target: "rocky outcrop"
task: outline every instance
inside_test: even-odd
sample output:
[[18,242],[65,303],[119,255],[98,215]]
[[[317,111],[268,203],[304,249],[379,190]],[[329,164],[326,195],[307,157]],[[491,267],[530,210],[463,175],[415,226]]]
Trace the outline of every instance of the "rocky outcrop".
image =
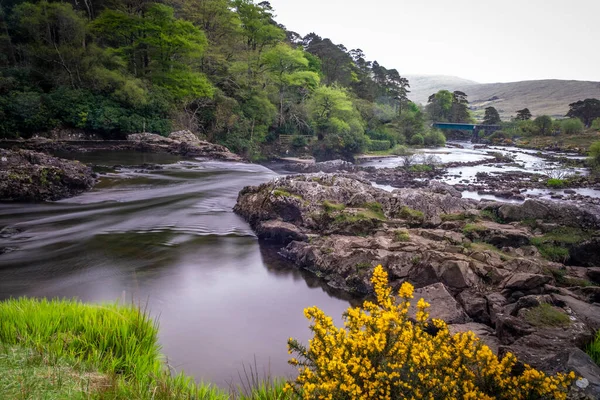
[[341,171],[352,172],[359,171],[361,168],[352,163],[341,159],[336,160],[332,160],[314,163],[295,163],[286,165],[285,169],[290,172],[307,173],[316,173],[320,172],[327,173],[339,172]]
[[576,204],[567,204],[563,203],[529,199],[522,204],[504,204],[498,207],[497,210],[499,217],[508,222],[514,221],[533,220],[539,220],[565,226],[574,227],[585,229],[600,229],[600,207],[587,204],[583,206]]
[[[544,259],[532,243],[537,243],[534,238],[559,226],[551,220],[550,212],[562,219],[572,219],[577,227],[594,227],[595,216],[582,208],[550,206],[540,202],[514,208],[479,206],[477,202],[460,198],[460,194],[446,184],[429,183],[422,189],[407,188],[388,192],[375,188],[360,174],[322,174],[282,177],[257,187],[246,187],[239,194],[235,210],[248,221],[259,237],[281,244],[280,254],[290,260],[299,268],[312,272],[329,286],[361,296],[370,295],[373,290],[370,279],[374,267],[380,263],[387,271],[392,286],[397,287],[407,280],[416,287],[415,298],[423,298],[431,304],[430,316],[448,321],[456,329],[475,329],[500,353],[512,351],[524,362],[544,369],[545,362],[559,352],[584,346],[600,326],[600,307],[592,304],[600,295],[600,288],[592,286],[578,287],[578,283],[599,278],[596,269],[566,266]],[[520,223],[499,223],[504,219],[518,221],[534,216],[540,220],[535,229]]]
[[152,151],[156,152],[163,151],[178,154],[187,157],[202,157],[226,161],[242,161],[241,157],[231,152],[224,146],[199,140],[196,135],[189,131],[178,131],[170,134],[168,138],[156,134],[148,133],[139,133],[128,135],[127,140],[138,147],[141,151]]
[[35,201],[56,200],[74,196],[92,188],[95,182],[94,175],[91,169],[77,161],[70,161],[27,150],[12,151],[0,149],[0,200],[19,201]]

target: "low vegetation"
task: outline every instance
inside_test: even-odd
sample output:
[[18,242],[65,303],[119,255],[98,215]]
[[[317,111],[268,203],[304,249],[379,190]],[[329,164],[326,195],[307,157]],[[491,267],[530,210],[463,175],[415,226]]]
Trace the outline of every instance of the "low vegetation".
[[550,188],[558,189],[563,188],[566,184],[567,183],[566,180],[562,179],[555,178],[551,178],[546,181],[546,186]]
[[587,354],[594,360],[596,364],[600,365],[600,332],[599,330],[596,334],[595,339],[590,343],[586,349]]
[[399,211],[398,213],[398,217],[409,220],[410,222],[417,223],[421,223],[424,221],[425,217],[424,213],[418,210],[415,210],[407,206],[403,206]]
[[408,231],[406,230],[396,230],[394,233],[394,240],[398,242],[406,242],[410,241],[410,235]]
[[[17,394],[8,398],[39,399],[46,398],[89,399],[176,399],[189,398],[218,400],[222,399],[281,398],[282,382],[272,384],[255,382],[254,386],[240,389],[231,395],[209,384],[197,384],[184,374],[172,375],[163,363],[159,350],[157,326],[144,311],[134,306],[125,306],[116,304],[90,305],[68,300],[39,300],[22,298],[0,302],[0,394]],[[272,397],[258,397],[266,388],[270,390]]]
[[[569,257],[569,248],[579,243],[586,241],[591,237],[591,233],[577,228],[567,227],[560,227],[541,236],[535,237],[531,239],[531,243],[536,246],[542,255],[549,260],[559,262],[566,262]],[[525,223],[533,223],[530,221],[525,221]]]
[[470,332],[451,335],[444,321],[429,318],[427,311],[429,305],[422,299],[418,300],[415,321],[408,318],[413,289],[412,284],[405,282],[399,290],[397,303],[388,284],[387,273],[379,266],[374,269],[372,280],[376,295],[376,302],[365,301],[362,308],[349,308],[344,315],[345,328],[337,328],[331,319],[316,307],[306,308],[305,315],[311,322],[310,328],[314,335],[308,348],[292,338],[288,341],[289,351],[297,355],[288,362],[298,367],[298,377],[286,386],[286,391],[306,399],[325,398],[339,399],[412,398],[417,399],[432,398],[509,399],[513,400],[539,398],[566,399],[566,392],[575,377],[573,373],[549,376],[528,366],[519,374],[514,374],[517,359],[510,353],[500,360]]
[[526,321],[535,326],[564,326],[570,324],[570,319],[568,315],[558,309],[547,303],[543,303],[538,306],[524,311],[524,317]]

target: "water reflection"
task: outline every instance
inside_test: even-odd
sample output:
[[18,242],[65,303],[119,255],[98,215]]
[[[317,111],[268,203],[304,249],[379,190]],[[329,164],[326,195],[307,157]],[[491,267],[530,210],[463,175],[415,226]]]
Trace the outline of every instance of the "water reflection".
[[75,198],[55,203],[0,205],[0,227],[10,227],[0,238],[0,249],[9,247],[15,250],[0,255],[0,299],[21,296],[78,298],[88,302],[102,302],[125,298],[148,305],[152,314],[159,319],[161,345],[171,364],[199,379],[212,381],[222,386],[238,376],[243,364],[253,363],[255,356],[260,369],[269,366],[273,375],[286,375],[293,371],[287,364],[286,341],[291,335],[307,342],[309,335],[308,324],[303,315],[303,308],[316,304],[338,320],[350,301],[311,276],[304,274],[289,265],[269,247],[261,247],[247,224],[231,211],[239,191],[245,185],[263,183],[276,175],[266,168],[254,165],[227,163],[180,162],[165,165],[163,170],[141,171],[126,169],[104,187]]

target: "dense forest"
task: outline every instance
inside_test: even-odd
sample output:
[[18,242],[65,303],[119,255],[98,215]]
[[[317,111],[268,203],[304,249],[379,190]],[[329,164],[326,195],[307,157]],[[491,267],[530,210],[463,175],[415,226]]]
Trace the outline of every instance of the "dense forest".
[[268,2],[255,3],[251,0],[88,0],[67,2],[7,0],[0,5],[0,138],[22,137],[59,128],[74,128],[101,134],[107,138],[119,138],[128,133],[145,131],[164,134],[177,129],[188,129],[211,141],[224,144],[234,151],[254,157],[260,153],[261,144],[273,142],[282,134],[295,135],[293,145],[300,147],[311,143],[313,152],[324,157],[353,154],[366,149],[379,150],[403,143],[420,143],[428,139],[422,110],[407,99],[410,83],[396,71],[369,60],[362,50],[346,48],[314,33],[302,37],[274,21],[274,11]]

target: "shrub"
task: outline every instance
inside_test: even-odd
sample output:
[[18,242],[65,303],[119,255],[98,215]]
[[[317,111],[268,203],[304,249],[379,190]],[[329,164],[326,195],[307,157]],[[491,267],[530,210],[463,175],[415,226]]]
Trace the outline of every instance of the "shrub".
[[600,118],[597,118],[592,121],[591,128],[595,130],[599,130],[600,132]]
[[424,137],[423,136],[425,146],[438,147],[444,147],[446,144],[446,139],[445,135],[439,130],[435,129],[426,133]]
[[308,140],[306,136],[300,135],[295,135],[292,139],[291,143],[292,147],[296,148],[300,148],[304,147],[308,145]]
[[551,178],[546,181],[546,186],[550,187],[551,188],[561,188],[565,186],[566,182],[565,180],[561,179]]
[[409,152],[406,146],[400,145],[396,145],[391,151],[391,153],[395,155],[402,156],[408,154]]
[[388,140],[370,140],[367,147],[369,151],[385,151],[390,149],[392,145],[390,141]]
[[424,138],[422,135],[419,134],[413,135],[410,140],[410,144],[414,146],[423,146],[424,144]]
[[575,134],[582,133],[584,130],[584,124],[580,119],[576,118],[569,118],[571,119],[566,119],[560,122],[560,127],[561,133],[570,135]]
[[600,141],[599,141],[592,143],[592,144],[589,149],[589,157],[588,161],[592,168],[600,168]]
[[515,373],[516,359],[510,352],[501,360],[471,332],[451,335],[445,322],[437,319],[430,320],[427,311],[429,305],[421,298],[417,303],[416,320],[408,319],[410,301],[413,297],[413,286],[407,282],[403,283],[398,292],[399,302],[394,301],[387,274],[380,265],[375,268],[371,281],[375,290],[376,302],[365,301],[362,308],[349,308],[344,315],[345,328],[337,328],[331,319],[316,307],[306,308],[305,315],[312,323],[310,328],[314,335],[307,348],[291,337],[288,342],[289,351],[300,357],[289,360],[290,364],[298,366],[299,376],[286,386],[286,391],[293,391],[308,399],[319,398],[342,399],[426,398],[437,399],[453,398],[476,399],[522,399],[543,398],[566,399],[566,391],[575,377],[574,373],[549,376],[526,365],[520,373]]

